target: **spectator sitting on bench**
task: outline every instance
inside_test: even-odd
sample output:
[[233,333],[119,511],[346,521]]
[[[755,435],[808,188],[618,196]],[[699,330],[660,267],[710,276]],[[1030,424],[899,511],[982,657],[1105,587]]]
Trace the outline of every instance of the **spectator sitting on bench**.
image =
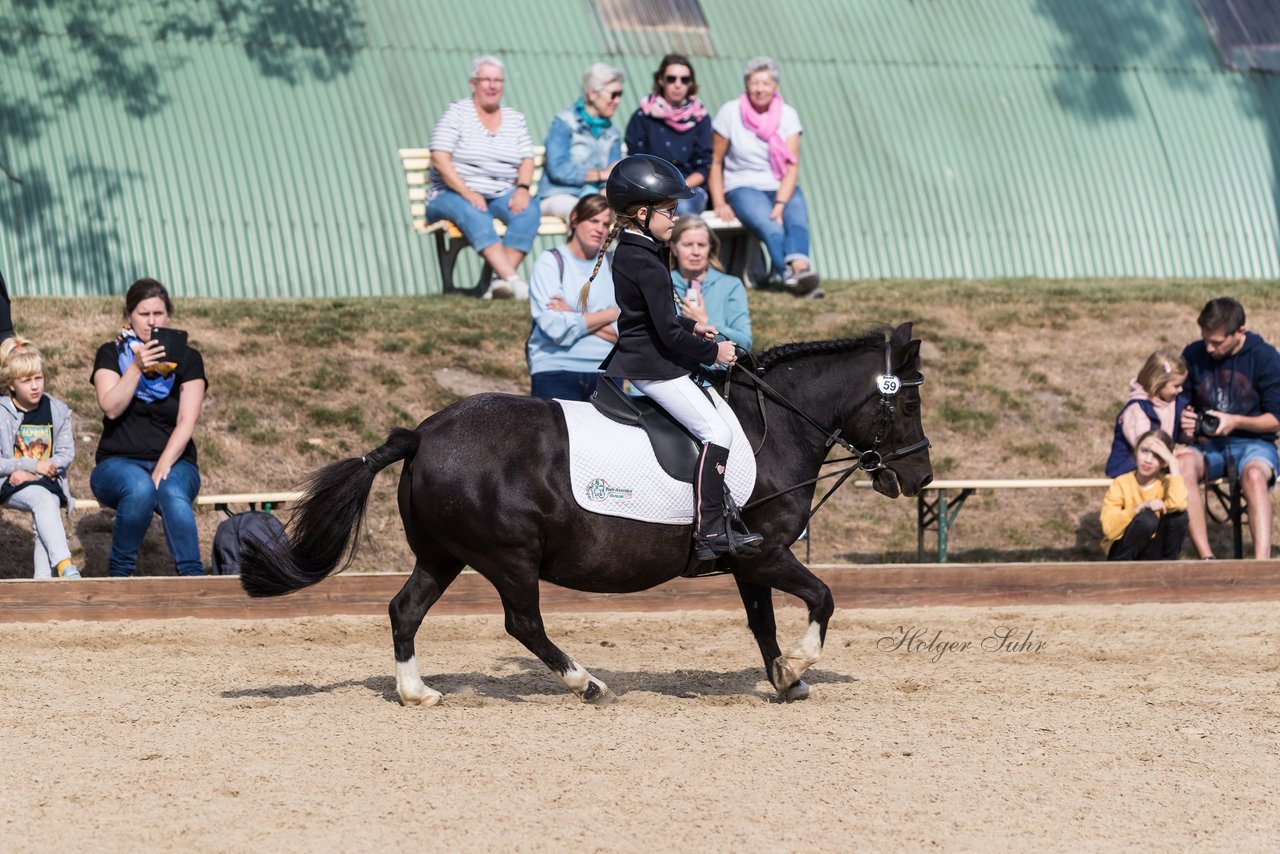
[[[1272,514],[1269,490],[1274,485],[1277,468],[1276,432],[1280,427],[1280,356],[1274,347],[1245,327],[1245,308],[1234,299],[1223,297],[1208,301],[1197,319],[1202,339],[1187,346],[1182,355],[1188,370],[1186,388],[1191,403],[1182,414],[1180,426],[1186,445],[1178,448],[1178,460],[1185,477],[1196,485],[1223,477],[1232,465],[1238,474],[1240,488],[1248,507],[1249,524],[1257,560],[1270,558]],[[1198,488],[1189,490],[1188,515],[1190,537],[1201,559],[1214,557],[1208,539],[1204,503]]]
[[[473,61],[470,78],[472,97],[451,103],[437,123],[430,138],[431,162],[427,220],[451,220],[494,270],[496,277],[483,297],[527,299],[529,288],[516,269],[531,248],[542,220],[538,201],[529,194],[534,170],[534,151],[524,115],[501,104],[505,75],[503,62],[494,56],[482,56]],[[494,216],[508,225],[505,237],[500,241],[493,224]]]
[[0,505],[32,513],[34,534],[33,578],[81,578],[80,574],[72,559],[62,518],[62,509],[72,506],[66,474],[74,458],[75,450],[71,413],[65,403],[45,393],[45,362],[41,352],[25,339],[12,337],[0,343],[0,389],[9,396],[0,399]]
[[176,363],[166,360],[167,350],[153,335],[154,328],[167,326],[174,306],[164,285],[151,278],[135,281],[126,294],[124,313],[125,326],[120,336],[98,348],[90,379],[103,415],[103,430],[90,479],[90,490],[102,505],[116,510],[108,567],[109,576],[131,576],[136,566],[137,554],[154,514],[160,514],[168,546],[179,576],[204,575],[193,505],[201,486],[196,447],[192,437],[201,412],[207,385],[201,353],[189,345]]
[[678,220],[670,238],[673,286],[678,299],[678,313],[699,322],[710,323],[723,335],[745,350],[751,351],[752,336],[746,289],[741,280],[722,271],[718,259],[719,239],[701,217],[694,214]]
[[[563,247],[545,251],[536,260],[531,278],[530,306],[533,324],[526,348],[531,378],[532,397],[578,401],[588,401],[602,372],[599,365],[608,356],[617,340],[616,322],[620,312],[615,303],[610,259],[599,255],[601,247],[609,237],[614,221],[613,212],[603,194],[592,194],[580,199],[570,215],[570,238]],[[598,259],[600,263],[585,309],[579,312],[577,301],[582,284],[589,279]]]
[[693,193],[689,198],[678,201],[676,211],[682,217],[700,215],[706,210],[708,201],[706,182],[711,159],[711,121],[705,106],[695,96],[699,88],[691,62],[684,55],[672,53],[664,56],[654,76],[652,92],[642,99],[639,107],[627,124],[625,139],[629,154],[645,153],[663,157],[674,164],[680,170]]
[[796,110],[784,102],[779,92],[780,72],[777,62],[770,57],[757,57],[746,62],[743,74],[746,91],[740,97],[723,105],[713,119],[712,161],[709,174],[709,193],[716,215],[725,221],[741,220],[746,229],[764,243],[771,262],[767,283],[810,298],[820,296],[819,277],[811,267],[807,204],[798,182],[801,126]]
[[1117,477],[1135,468],[1134,457],[1139,437],[1151,429],[1161,429],[1171,436],[1178,436],[1180,415],[1187,399],[1181,395],[1187,375],[1186,365],[1175,350],[1166,348],[1153,352],[1147,359],[1135,380],[1131,381],[1129,398],[1116,416],[1112,449],[1104,471],[1108,477]]
[[573,106],[554,117],[545,140],[545,160],[543,174],[539,184],[541,211],[568,221],[580,198],[601,192],[610,170],[621,158],[622,136],[611,120],[621,101],[625,76],[623,71],[603,63],[596,63],[587,68],[582,77],[582,93]]
[[1116,478],[1110,486],[1101,511],[1101,522],[1104,534],[1102,545],[1110,560],[1176,560],[1180,554],[1187,530],[1187,489],[1173,454],[1174,441],[1164,430],[1154,429],[1141,435],[1134,451],[1135,469]]

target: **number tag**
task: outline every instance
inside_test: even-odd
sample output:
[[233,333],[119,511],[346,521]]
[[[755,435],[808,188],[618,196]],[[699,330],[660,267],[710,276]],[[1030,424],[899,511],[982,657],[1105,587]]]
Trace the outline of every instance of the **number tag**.
[[896,394],[901,388],[901,382],[898,377],[889,374],[878,377],[878,384],[879,392],[885,396],[891,396]]

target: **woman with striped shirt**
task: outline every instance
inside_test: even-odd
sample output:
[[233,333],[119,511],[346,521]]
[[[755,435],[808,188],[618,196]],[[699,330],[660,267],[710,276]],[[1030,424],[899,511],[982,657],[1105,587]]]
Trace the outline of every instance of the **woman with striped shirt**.
[[[530,250],[540,224],[539,202],[529,194],[534,170],[532,143],[523,114],[501,104],[505,77],[503,61],[493,56],[481,56],[473,61],[470,77],[472,97],[451,103],[437,123],[430,140],[431,165],[427,212],[428,221],[448,220],[454,223],[497,274],[484,298],[528,298],[528,285],[517,273],[517,267]],[[506,235],[500,240],[494,227],[494,217],[507,224]]]

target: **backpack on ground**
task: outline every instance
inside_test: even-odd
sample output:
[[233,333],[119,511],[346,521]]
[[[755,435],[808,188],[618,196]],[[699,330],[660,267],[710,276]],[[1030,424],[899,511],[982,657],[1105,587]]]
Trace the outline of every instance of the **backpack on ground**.
[[284,526],[276,516],[260,511],[249,511],[230,516],[219,524],[214,537],[211,562],[214,575],[239,575],[241,571],[242,546],[249,538],[271,546],[284,541],[286,535]]

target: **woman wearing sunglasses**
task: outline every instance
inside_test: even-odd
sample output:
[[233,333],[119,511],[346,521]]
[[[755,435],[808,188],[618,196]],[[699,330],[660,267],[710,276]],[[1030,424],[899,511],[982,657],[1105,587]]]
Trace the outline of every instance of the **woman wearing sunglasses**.
[[539,187],[542,213],[560,217],[567,222],[580,198],[601,192],[612,168],[621,158],[621,134],[611,121],[623,94],[624,71],[602,63],[596,63],[587,68],[582,77],[582,94],[570,108],[560,113],[553,119],[545,141],[545,168]]
[[629,154],[645,153],[662,157],[673,163],[680,171],[694,195],[679,201],[677,211],[680,216],[699,215],[706,209],[708,201],[706,184],[711,158],[711,124],[706,108],[695,96],[698,89],[693,69],[686,56],[672,53],[663,58],[654,76],[653,91],[642,99],[641,104],[628,123],[625,138]]

